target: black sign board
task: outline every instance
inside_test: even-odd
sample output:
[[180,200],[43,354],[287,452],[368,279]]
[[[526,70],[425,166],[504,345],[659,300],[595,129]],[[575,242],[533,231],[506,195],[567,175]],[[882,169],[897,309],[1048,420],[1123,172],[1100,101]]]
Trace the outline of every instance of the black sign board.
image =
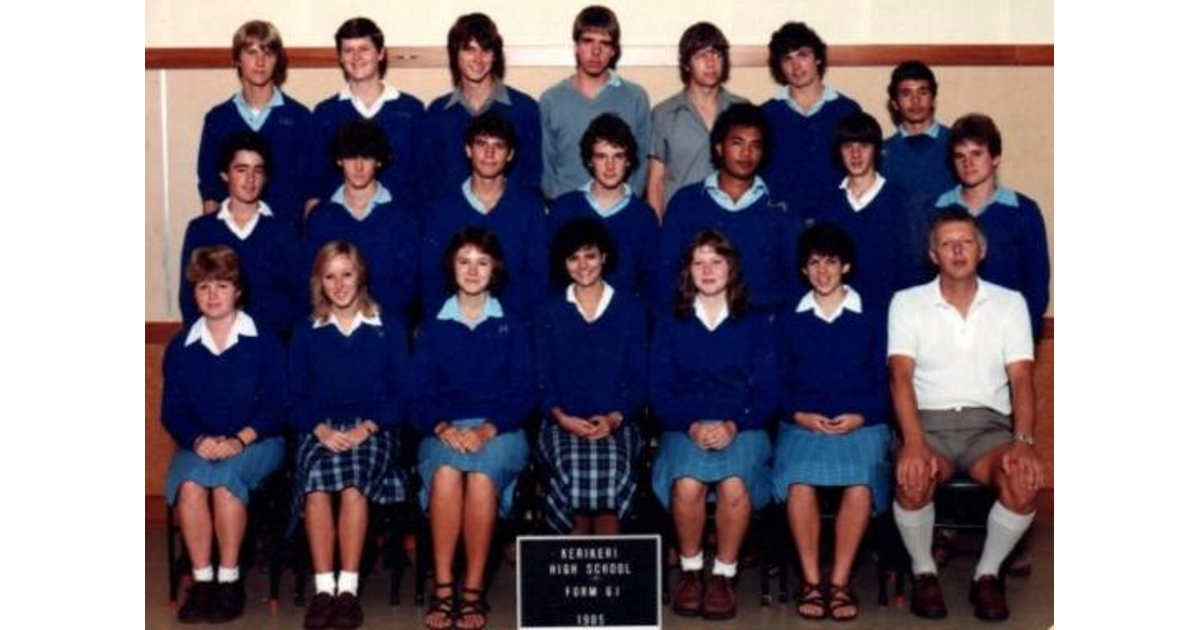
[[518,536],[517,587],[517,627],[544,630],[586,628],[621,628],[627,630],[661,628],[661,538],[656,535],[628,535],[620,536]]

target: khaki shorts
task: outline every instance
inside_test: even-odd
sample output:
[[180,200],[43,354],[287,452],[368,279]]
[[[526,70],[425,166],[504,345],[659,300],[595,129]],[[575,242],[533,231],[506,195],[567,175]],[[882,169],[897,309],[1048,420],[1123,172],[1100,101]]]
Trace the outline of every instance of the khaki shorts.
[[944,456],[960,471],[967,472],[984,455],[996,447],[1013,441],[1012,419],[989,408],[979,407],[969,407],[956,410],[920,410],[919,414],[926,441],[930,447]]

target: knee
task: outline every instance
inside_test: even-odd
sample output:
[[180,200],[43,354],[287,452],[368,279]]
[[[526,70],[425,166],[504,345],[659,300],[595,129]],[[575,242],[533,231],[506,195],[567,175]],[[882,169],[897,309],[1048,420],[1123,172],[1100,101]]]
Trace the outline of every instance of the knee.
[[443,466],[436,471],[433,477],[431,485],[431,492],[435,494],[462,494],[463,472],[448,466]]
[[707,493],[707,486],[697,481],[688,479],[680,479],[673,484],[672,491],[672,503],[690,507],[700,504],[704,501]]
[[912,511],[921,509],[932,502],[932,488],[927,488],[923,490],[897,485],[895,489],[895,493],[894,497],[895,501],[902,509]]
[[474,500],[496,500],[496,492],[494,483],[491,478],[485,474],[477,472],[473,472],[466,475],[466,494],[469,499]]
[[227,488],[223,486],[218,486],[213,491],[214,502],[227,506],[231,506],[230,504],[242,505],[241,499],[235,494]]
[[749,502],[749,493],[742,479],[733,478],[723,481],[718,487],[718,501],[733,509],[741,509],[748,506]]
[[1028,483],[1024,483],[1013,475],[997,469],[994,477],[997,489],[998,500],[1006,508],[1018,514],[1027,514],[1033,512],[1036,506],[1036,499],[1040,488]]
[[192,509],[206,504],[208,496],[208,489],[194,482],[188,481],[184,481],[180,486],[177,492],[177,498],[176,505],[177,509]]
[[366,499],[361,490],[355,487],[348,487],[340,491],[340,500],[343,505],[357,506],[366,504]]

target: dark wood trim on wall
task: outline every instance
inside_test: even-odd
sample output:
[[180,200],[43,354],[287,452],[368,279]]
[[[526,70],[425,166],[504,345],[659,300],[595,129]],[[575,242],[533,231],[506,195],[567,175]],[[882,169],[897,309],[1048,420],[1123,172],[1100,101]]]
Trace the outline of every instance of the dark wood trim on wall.
[[[166,345],[180,329],[182,325],[178,322],[152,321],[146,321],[145,326],[146,345]],[[1054,331],[1054,317],[1044,317],[1042,340],[1052,340]]]
[[[921,59],[933,66],[1054,66],[1054,44],[948,45],[914,44],[910,45],[845,45],[829,47],[830,64],[836,66],[892,66],[906,59]],[[165,47],[161,48],[145,48],[145,69],[215,69],[232,67],[229,48]],[[505,49],[508,66],[574,67],[574,59],[568,46],[510,46]],[[392,67],[415,68],[447,68],[445,47],[393,47],[389,49],[389,63]],[[622,65],[629,67],[671,67],[677,64],[677,48],[673,46],[623,46]],[[296,47],[288,49],[289,66],[297,68],[337,68],[337,60],[331,47]],[[739,67],[766,67],[768,56],[765,46],[733,46],[730,50],[732,65]]]

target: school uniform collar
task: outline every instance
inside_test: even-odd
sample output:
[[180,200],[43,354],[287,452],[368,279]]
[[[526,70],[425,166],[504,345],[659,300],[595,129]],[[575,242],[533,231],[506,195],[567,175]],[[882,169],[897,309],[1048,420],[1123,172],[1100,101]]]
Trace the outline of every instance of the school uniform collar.
[[575,284],[569,284],[566,288],[566,301],[574,305],[580,315],[584,320],[593,322],[600,319],[610,304],[616,291],[606,282],[602,281],[603,287],[602,295],[600,300],[593,320],[588,320],[583,308],[576,298],[573,288]]
[[[945,310],[953,310],[956,308],[948,302],[942,294],[940,287],[940,277],[935,277],[935,279],[923,287],[925,293],[928,299],[932,301],[936,307]],[[988,303],[990,296],[990,292],[987,287],[988,283],[981,279],[977,278],[977,288],[971,304],[968,310],[968,314],[974,314],[976,307]]]
[[608,218],[615,215],[628,206],[632,198],[632,190],[628,183],[623,183],[621,188],[622,192],[622,196],[618,201],[608,208],[601,208],[599,201],[592,192],[592,185],[595,179],[590,179],[577,190],[583,192],[585,199],[593,210],[603,218]]
[[216,216],[217,219],[223,222],[234,235],[240,240],[244,241],[250,237],[255,229],[261,216],[272,217],[273,213],[269,207],[264,201],[259,200],[256,212],[244,226],[238,226],[233,216],[230,206],[230,201],[227,197],[221,204]]
[[[996,190],[988,201],[980,208],[986,208],[994,204],[998,204],[1015,208],[1019,206],[1019,200],[1014,190],[998,185]],[[969,209],[970,207],[963,197],[961,184],[960,184],[942,194],[935,203],[938,208],[942,208],[957,205]]]
[[352,218],[361,221],[365,221],[371,214],[373,210],[377,205],[391,202],[393,198],[387,188],[382,185],[383,184],[376,180],[376,191],[374,195],[367,205],[362,217],[358,217],[348,203],[346,199],[345,190],[345,184],[339,187],[331,197],[331,201],[343,207]]
[[472,178],[469,175],[464,182],[461,189],[464,198],[473,209],[482,215],[487,215],[498,207],[505,193],[502,193],[495,206],[489,210],[483,202],[473,193],[471,185]]
[[456,295],[452,295],[445,302],[435,318],[445,321],[453,321],[463,324],[472,330],[490,318],[504,318],[504,312],[499,301],[490,294],[487,298],[481,316],[475,323],[468,322],[461,309]]
[[378,114],[386,103],[400,98],[402,94],[398,89],[390,85],[385,82],[383,91],[380,96],[369,108],[363,101],[351,92],[349,85],[342,88],[338,95],[338,101],[344,101],[349,100],[357,112],[363,117],[369,119]]
[[834,312],[827,316],[818,307],[814,292],[810,290],[800,301],[794,312],[799,313],[810,311],[818,318],[827,323],[833,323],[847,310],[861,315],[862,309],[861,296],[849,285],[843,285],[845,289],[845,296]]
[[805,117],[812,117],[819,113],[826,103],[832,102],[839,97],[839,93],[827,84],[823,86],[823,91],[820,99],[814,103],[810,110],[806,113],[800,107],[789,95],[789,85],[783,85],[777,91],[774,99],[783,101],[795,112]]
[[[670,98],[662,104],[665,111],[673,111],[686,110],[694,112],[699,116],[694,105],[691,101],[685,88]],[[722,112],[735,102],[730,92],[722,86],[718,88],[717,102],[718,104],[717,111]]]
[[253,131],[258,132],[265,123],[272,109],[284,105],[283,93],[278,86],[273,86],[272,96],[264,107],[256,110],[245,100],[242,90],[235,92],[232,100],[240,116]]
[[850,177],[844,178],[839,186],[839,188],[845,191],[845,195],[848,202],[851,207],[856,213],[861,211],[869,205],[873,201],[883,188],[886,180],[881,173],[876,172],[875,179],[873,183],[864,193],[860,198],[855,198],[849,187]]
[[721,311],[718,314],[715,322],[713,322],[710,326],[699,295],[693,300],[693,308],[695,316],[706,329],[710,331],[714,331],[729,318],[729,310],[727,300],[723,303]]
[[[608,78],[597,93],[597,98],[606,90],[611,87],[619,87],[623,85],[623,81],[617,73],[615,69],[608,69]],[[572,90],[578,91],[574,82],[576,75],[574,74],[563,79],[562,83],[568,88]]]
[[897,130],[900,136],[905,138],[914,137],[926,136],[934,139],[938,138],[943,127],[940,122],[934,119],[928,127],[919,133],[911,134],[907,132],[903,125],[898,126]]
[[738,212],[752,205],[769,192],[766,183],[756,174],[753,184],[735,203],[729,195],[719,187],[719,172],[714,172],[704,179],[704,188],[712,200],[725,210],[733,212]]
[[350,337],[361,325],[365,324],[378,327],[383,325],[378,313],[374,315],[368,316],[364,315],[363,310],[358,310],[347,329],[343,329],[335,316],[332,312],[323,319],[317,319],[313,321],[312,329],[318,329],[330,325],[334,325],[337,330],[345,337]]
[[189,331],[184,343],[185,347],[192,345],[198,341],[215,356],[219,356],[236,345],[240,336],[257,337],[257,329],[253,319],[243,311],[239,310],[236,315],[224,349],[219,349],[203,317],[194,322]]
[[456,87],[450,94],[444,107],[447,110],[456,105],[460,105],[469,112],[477,114],[487,111],[490,106],[493,102],[498,102],[507,106],[511,106],[512,102],[508,91],[503,82],[495,81],[491,92],[478,111],[473,112],[465,98],[463,92],[460,87]]

